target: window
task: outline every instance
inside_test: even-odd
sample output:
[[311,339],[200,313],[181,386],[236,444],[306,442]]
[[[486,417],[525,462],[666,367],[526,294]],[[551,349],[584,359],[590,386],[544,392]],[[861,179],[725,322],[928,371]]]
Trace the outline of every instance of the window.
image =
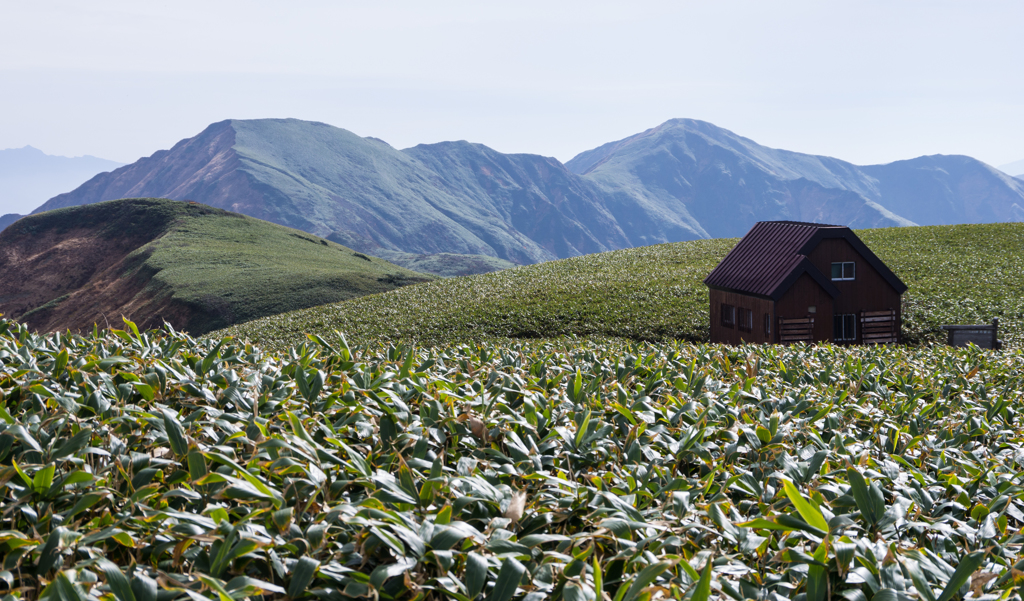
[[766,337],[771,335],[771,318],[770,313],[764,313],[764,334]]
[[749,309],[739,308],[737,311],[737,315],[738,321],[737,326],[739,330],[750,332],[753,328],[753,312]]
[[855,280],[855,262],[833,262],[831,265],[831,278],[833,281],[842,280]]
[[834,341],[856,341],[856,314],[836,314],[834,317]]
[[723,326],[731,328],[735,326],[736,316],[735,307],[729,304],[723,303],[721,305],[721,322]]

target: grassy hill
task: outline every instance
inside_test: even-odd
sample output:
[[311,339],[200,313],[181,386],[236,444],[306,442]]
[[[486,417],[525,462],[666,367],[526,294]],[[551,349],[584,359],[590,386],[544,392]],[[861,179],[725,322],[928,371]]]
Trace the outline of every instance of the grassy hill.
[[42,330],[91,328],[93,323],[119,325],[123,314],[147,328],[164,322],[197,333],[264,316],[391,290],[409,283],[426,281],[432,278],[299,231],[199,204],[160,199],[125,199],[63,209],[26,217],[0,233],[0,270],[8,274],[0,301],[0,311]]
[[[399,341],[441,344],[496,338],[544,338],[564,336],[618,337],[636,340],[707,340],[708,293],[701,280],[738,240],[732,238],[666,244],[590,255],[475,276],[438,281],[344,302],[256,320],[218,333],[242,336],[269,346],[281,347],[302,341],[304,333],[328,334],[337,329],[354,342]],[[1001,319],[1001,336],[1009,346],[1022,346],[1024,336],[1024,223],[918,227],[858,231],[858,236],[911,287],[904,296],[904,337],[909,344],[944,340],[941,324],[987,322],[994,316]]]

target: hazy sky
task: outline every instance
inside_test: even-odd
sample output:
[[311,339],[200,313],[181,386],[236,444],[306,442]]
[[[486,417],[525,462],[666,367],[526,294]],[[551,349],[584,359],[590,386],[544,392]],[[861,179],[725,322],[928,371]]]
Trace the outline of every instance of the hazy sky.
[[579,152],[682,116],[707,120],[766,145],[842,158],[860,164],[879,163],[926,154],[969,154],[996,166],[1024,158],[1024,1],[815,1],[627,2],[512,1],[261,2],[257,1],[61,2],[0,0],[0,149],[31,145],[55,155],[93,155],[128,163],[198,133],[209,123],[229,118],[291,117],[321,121],[404,146],[464,138],[506,152],[532,152],[567,160]]

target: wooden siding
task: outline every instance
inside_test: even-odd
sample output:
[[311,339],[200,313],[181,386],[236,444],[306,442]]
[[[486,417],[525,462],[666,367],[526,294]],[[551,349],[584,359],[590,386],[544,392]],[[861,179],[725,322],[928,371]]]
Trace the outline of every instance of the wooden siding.
[[[831,340],[832,314],[859,314],[863,311],[873,311],[895,310],[897,323],[901,325],[901,296],[846,240],[839,238],[822,240],[808,256],[813,265],[827,277],[831,277],[831,263],[836,262],[855,262],[855,279],[850,281],[831,281],[841,293],[835,300],[833,311],[827,315],[829,336],[819,340]],[[860,345],[863,341],[859,326],[855,343]],[[820,319],[827,317],[819,310]]]
[[[773,311],[773,300],[720,290],[710,289],[710,341],[715,343],[740,344],[744,342],[757,343],[768,343],[773,342],[775,337],[776,321]],[[753,311],[753,326],[750,332],[740,330],[737,323],[731,327],[723,326],[721,322],[721,306],[723,302],[732,305],[738,309],[742,308]],[[764,335],[764,314],[768,314],[772,322],[772,332],[770,337]]]
[[[818,342],[830,341],[832,337],[832,330],[833,302],[831,296],[812,278],[805,273],[799,277],[792,287],[775,303],[776,323],[779,318],[788,319],[814,317],[814,340]],[[815,313],[810,313],[808,308],[812,306],[816,309]]]

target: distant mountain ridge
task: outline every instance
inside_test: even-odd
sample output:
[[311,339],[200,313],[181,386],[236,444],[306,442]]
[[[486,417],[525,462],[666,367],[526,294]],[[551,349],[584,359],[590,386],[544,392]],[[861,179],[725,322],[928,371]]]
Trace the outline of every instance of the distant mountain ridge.
[[1024,159],[997,167],[1003,172],[1015,177],[1020,178],[1024,177]]
[[503,154],[485,146],[462,141],[420,145],[405,150],[325,124],[288,119],[228,120],[213,124],[197,136],[110,173],[98,175],[71,192],[54,197],[35,212],[123,197],[146,196],[189,199],[307,231],[360,251],[396,260],[445,253],[484,256],[522,264],[621,248],[702,238],[740,236],[759,220],[786,219],[835,223],[859,228],[1024,220],[1024,183],[969,157],[939,155],[864,167],[831,158],[768,148],[707,122],[677,118],[642,133],[586,151],[564,165],[555,159],[531,154]]
[[92,156],[69,157],[49,155],[30,146],[20,148],[0,150],[0,214],[13,214],[26,213],[55,195],[77,187],[98,173],[114,170],[124,164]]

